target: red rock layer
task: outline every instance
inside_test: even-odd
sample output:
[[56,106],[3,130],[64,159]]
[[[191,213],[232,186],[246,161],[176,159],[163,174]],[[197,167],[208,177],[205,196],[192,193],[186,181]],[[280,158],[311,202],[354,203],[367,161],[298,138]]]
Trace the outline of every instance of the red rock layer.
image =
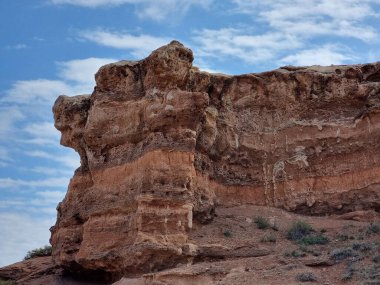
[[123,61],[103,66],[96,75],[96,86],[93,94],[73,97],[59,96],[53,108],[56,128],[62,132],[61,143],[76,150],[80,154],[81,164],[70,183],[68,193],[58,208],[58,220],[52,231],[53,257],[56,263],[65,267],[79,266],[85,269],[129,274],[153,271],[187,261],[197,255],[197,245],[187,237],[194,223],[206,223],[212,220],[215,208],[246,204],[273,206],[310,214],[322,214],[355,210],[380,209],[380,106],[380,63],[350,66],[310,67],[284,67],[270,72],[232,76],[205,73],[192,66],[193,53],[176,41],[155,51],[148,58],[137,62]]

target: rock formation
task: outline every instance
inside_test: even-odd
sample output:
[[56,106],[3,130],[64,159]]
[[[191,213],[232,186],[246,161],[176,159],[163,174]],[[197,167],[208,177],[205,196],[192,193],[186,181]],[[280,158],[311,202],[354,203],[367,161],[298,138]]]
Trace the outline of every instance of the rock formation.
[[213,245],[202,243],[193,236],[201,225],[212,224],[216,209],[248,205],[271,206],[299,213],[316,215],[334,213],[344,213],[357,210],[380,210],[380,63],[348,66],[283,67],[269,72],[231,76],[203,72],[192,66],[193,53],[178,42],[173,41],[139,62],[122,61],[104,66],[96,73],[96,86],[92,94],[72,97],[60,96],[53,107],[56,128],[62,132],[61,143],[76,150],[80,155],[81,163],[70,183],[66,198],[59,204],[57,221],[52,230],[53,258],[56,264],[69,269],[101,270],[117,275],[131,276],[145,272],[152,272],[204,257],[267,255],[268,251],[247,247],[234,250],[219,248],[216,255]]

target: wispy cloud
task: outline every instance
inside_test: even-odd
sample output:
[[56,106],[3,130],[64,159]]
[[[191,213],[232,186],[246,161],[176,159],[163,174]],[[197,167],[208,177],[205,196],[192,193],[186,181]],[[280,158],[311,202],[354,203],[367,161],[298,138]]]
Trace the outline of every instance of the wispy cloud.
[[250,63],[264,61],[272,59],[280,52],[297,48],[302,46],[302,42],[298,39],[290,35],[279,33],[269,33],[256,35],[249,33],[249,29],[243,28],[222,28],[224,29],[215,30],[205,29],[200,31],[196,31],[193,39],[199,47],[199,52],[200,56],[218,57],[223,56],[230,56],[235,57]]
[[41,192],[36,192],[36,195],[42,198],[50,203],[57,203],[63,199],[65,194],[65,192],[59,191],[39,191]]
[[24,128],[24,132],[28,134],[30,136],[29,138],[25,138],[19,141],[21,141],[27,143],[39,145],[59,145],[60,135],[59,131],[54,128],[53,122],[49,121],[51,122],[44,122],[27,124]]
[[57,74],[58,79],[41,79],[16,81],[9,90],[5,91],[5,97],[0,102],[15,103],[21,105],[39,104],[46,108],[46,105],[52,105],[57,96],[62,94],[69,95],[74,95],[78,94],[91,93],[94,85],[95,84],[94,75],[101,66],[117,60],[110,58],[92,58],[80,59],[63,62],[57,62],[58,69]]
[[40,192],[36,192],[36,198],[30,200],[30,204],[34,206],[43,207],[48,206],[52,206],[51,208],[55,211],[55,206],[61,201],[62,201],[66,193],[61,191],[38,191]]
[[194,65],[200,69],[201,71],[205,71],[211,73],[226,73],[228,72],[222,69],[216,69],[212,67],[211,62],[208,62],[203,59],[205,58],[200,57],[196,57],[194,61]]
[[45,41],[45,39],[41,37],[35,36],[33,38],[34,41],[41,41],[39,42]]
[[4,167],[8,165],[8,164],[11,160],[11,159],[8,149],[7,149],[4,147],[0,146],[0,167]]
[[60,62],[57,63],[59,68],[58,75],[61,78],[66,81],[70,81],[74,84],[80,84],[83,86],[88,86],[89,92],[95,83],[94,79],[94,75],[99,68],[104,65],[117,61],[117,59],[111,58],[97,58],[91,57],[91,58],[71,60],[70,61]]
[[24,44],[17,44],[13,45],[10,45],[6,46],[6,49],[17,50],[23,49],[27,49],[28,47],[28,45]]
[[32,157],[43,158],[49,160],[55,161],[61,163],[65,166],[71,168],[69,169],[74,169],[78,167],[80,164],[79,157],[77,154],[62,156],[58,156],[58,155],[39,150],[35,150],[33,151],[29,151],[25,152],[25,154]]
[[34,80],[26,80],[16,81],[12,86],[6,93],[6,97],[1,101],[15,103],[23,105],[28,105],[32,102],[35,104],[51,104],[59,94],[74,94],[77,90],[71,86],[60,80],[38,79]]
[[54,4],[63,5],[72,5],[93,8],[104,6],[119,6],[125,4],[134,4],[143,1],[135,0],[50,0],[50,3]]
[[189,9],[193,6],[197,6],[206,9],[215,1],[213,0],[164,0],[160,1],[150,0],[143,1],[139,1],[143,5],[137,6],[137,15],[141,18],[147,18],[152,19],[157,21],[161,21],[165,19],[170,15],[175,15],[177,19],[179,15],[182,16],[187,13]]
[[100,29],[89,31],[91,30],[83,31],[79,34],[79,38],[87,40],[95,43],[101,45],[114,48],[126,50],[130,51],[132,55],[133,55],[137,58],[145,57],[153,50],[163,45],[167,44],[170,40],[169,38],[161,37],[157,37],[149,35],[142,34],[138,35],[133,35],[129,33],[125,32],[112,32]]
[[28,168],[28,171],[41,174],[47,176],[54,177],[59,176],[63,176],[61,175],[68,177],[72,175],[73,175],[73,169],[61,168],[56,167],[56,168],[47,167],[39,166],[35,166],[37,167]]
[[56,178],[48,178],[40,180],[24,180],[20,179],[4,178],[0,178],[0,189],[3,188],[13,189],[21,186],[26,187],[62,187],[66,185],[68,185],[69,178],[58,177]]
[[[0,199],[0,210],[27,210],[32,213],[39,212],[39,209],[44,208],[43,213],[45,214],[56,213],[56,207],[59,202],[62,201],[67,191],[46,190],[44,191],[40,191],[33,193],[32,197],[21,197],[10,199]],[[50,208],[50,210],[46,209]]]
[[325,65],[341,63],[349,63],[355,59],[366,61],[368,55],[362,55],[363,59],[351,57],[353,46],[343,45],[344,40],[350,40],[365,45],[373,46],[380,43],[378,31],[373,22],[379,22],[380,16],[377,5],[380,4],[379,0],[344,0],[340,1],[328,0],[274,0],[262,1],[240,0],[231,0],[233,9],[229,12],[235,15],[244,15],[248,19],[244,24],[236,23],[232,26],[215,29],[203,29],[193,32],[193,42],[206,63],[207,58],[223,58],[227,56],[237,58],[249,64],[269,63],[269,65],[279,65],[284,63]]
[[4,160],[8,160],[10,159],[8,150],[5,147],[1,147],[0,145],[0,158]]
[[356,57],[352,55],[348,48],[343,48],[339,46],[331,45],[325,45],[325,46],[308,49],[306,49],[291,55],[289,55],[280,60],[280,64],[302,66],[313,65],[317,63],[320,65],[341,64],[348,61],[352,61],[356,59]]
[[15,132],[15,124],[19,121],[23,120],[25,117],[17,106],[12,106],[10,107],[4,108],[0,108],[0,141],[7,139],[9,137],[11,133]]
[[108,7],[112,7],[124,5],[128,4],[134,6],[135,12],[140,18],[145,19],[145,18],[154,20],[159,21],[166,19],[169,15],[173,14],[177,17],[183,15],[193,6],[197,6],[205,9],[209,7],[214,0],[159,0],[161,1],[153,0],[50,0],[50,3],[60,5],[72,5],[85,7],[90,8]]
[[373,5],[380,2],[376,0],[343,0],[339,1],[331,0],[273,0],[261,1],[239,0],[233,0],[236,6],[236,12],[243,13],[257,17],[272,28],[282,32],[305,37],[309,37],[321,35],[333,35],[345,37],[351,37],[366,41],[375,40],[378,35],[377,30],[373,27],[363,22],[364,19],[378,17],[379,14]]

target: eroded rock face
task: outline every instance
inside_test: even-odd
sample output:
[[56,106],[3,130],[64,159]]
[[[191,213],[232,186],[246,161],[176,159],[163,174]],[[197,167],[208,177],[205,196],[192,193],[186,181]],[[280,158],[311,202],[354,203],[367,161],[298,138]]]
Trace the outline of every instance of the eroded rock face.
[[76,150],[81,158],[81,165],[70,182],[68,193],[58,208],[58,220],[52,230],[53,260],[63,267],[78,267],[91,270],[102,270],[116,274],[131,274],[154,271],[173,266],[179,262],[187,262],[202,252],[196,242],[188,237],[193,225],[212,221],[215,207],[228,207],[245,204],[274,206],[297,212],[312,214],[341,213],[357,210],[380,210],[380,63],[350,66],[310,67],[284,67],[270,72],[232,76],[202,72],[192,66],[193,53],[176,41],[155,51],[147,58],[137,62],[123,61],[103,66],[96,75],[96,88],[91,96],[59,97],[53,108],[56,128],[62,132],[61,143]]

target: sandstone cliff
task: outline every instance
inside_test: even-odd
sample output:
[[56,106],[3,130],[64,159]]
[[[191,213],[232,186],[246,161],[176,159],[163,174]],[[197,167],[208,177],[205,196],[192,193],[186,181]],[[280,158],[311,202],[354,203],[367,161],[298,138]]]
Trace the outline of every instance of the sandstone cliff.
[[60,266],[71,269],[102,270],[111,274],[131,276],[172,267],[180,263],[190,263],[199,258],[241,257],[265,255],[269,252],[249,245],[235,250],[211,247],[201,237],[208,234],[207,223],[211,226],[216,209],[250,206],[270,206],[304,214],[338,214],[359,210],[380,210],[380,63],[350,66],[308,67],[285,67],[269,72],[231,76],[203,72],[192,66],[193,53],[178,42],[174,41],[155,51],[147,58],[138,62],[123,61],[103,66],[96,75],[96,86],[92,94],[72,97],[60,96],[53,107],[56,128],[62,132],[61,143],[76,150],[81,158],[81,165],[72,179],[65,199],[59,205],[57,223],[52,229],[53,260]]

